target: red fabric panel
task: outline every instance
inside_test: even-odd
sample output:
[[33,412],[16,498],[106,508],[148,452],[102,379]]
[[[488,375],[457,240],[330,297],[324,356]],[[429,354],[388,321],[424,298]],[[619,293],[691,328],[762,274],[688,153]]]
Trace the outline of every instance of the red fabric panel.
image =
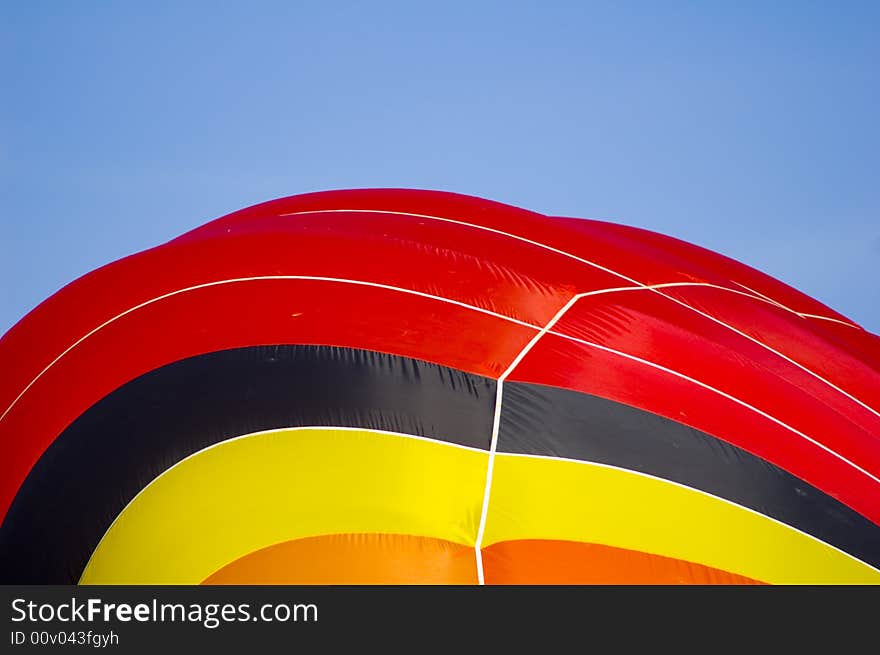
[[565,218],[568,228],[592,240],[592,247],[601,262],[628,261],[635,254],[634,267],[626,269],[631,277],[635,277],[645,284],[655,284],[678,280],[713,283],[746,292],[750,289],[774,300],[795,311],[815,314],[846,321],[850,320],[807,295],[766,274],[733,259],[699,246],[668,236],[640,228],[600,221]]
[[[816,435],[826,445],[876,472],[880,467],[880,443],[875,437],[880,431],[880,418],[815,377],[751,340],[651,291],[635,291],[586,297],[577,302],[554,327],[554,331],[602,345],[661,365],[710,385],[770,414],[810,436]],[[752,318],[755,325],[761,325],[761,316],[757,314]]]
[[863,329],[855,329],[838,323],[809,318],[809,320],[817,334],[850,353],[863,364],[870,367],[880,377],[880,337]]
[[218,235],[207,230],[202,236],[179,240],[110,264],[77,280],[41,304],[0,340],[0,361],[4,362],[5,375],[0,378],[0,408],[5,408],[29,380],[72,343],[108,319],[140,303],[182,288],[228,278],[289,274],[349,278],[402,287],[472,304],[528,322],[543,326],[573,293],[620,285],[619,278],[537,247],[487,232],[447,223],[389,216],[332,214],[282,218],[250,216],[247,221]]
[[[679,287],[663,289],[663,293],[676,298],[769,346],[874,408],[880,408],[880,386],[878,382],[880,368],[874,368],[868,354],[839,339],[829,338],[827,329],[831,324],[841,331],[866,335],[862,330],[808,318],[802,318],[772,304],[709,287]],[[772,360],[775,356],[768,352],[765,357]]]
[[200,238],[208,233],[219,234],[256,216],[278,215],[286,213],[348,208],[418,213],[448,218],[503,231],[536,241],[582,257],[646,284],[680,281],[710,282],[742,290],[736,283],[742,284],[798,311],[848,320],[843,316],[803,293],[751,267],[707,249],[648,230],[601,221],[554,216],[549,222],[544,215],[503,204],[459,194],[402,189],[361,189],[312,193],[273,200],[226,216],[184,235],[181,239]]

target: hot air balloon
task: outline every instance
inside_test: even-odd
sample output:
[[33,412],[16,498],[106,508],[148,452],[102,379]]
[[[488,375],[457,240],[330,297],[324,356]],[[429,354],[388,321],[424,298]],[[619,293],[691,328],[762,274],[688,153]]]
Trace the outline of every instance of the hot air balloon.
[[37,584],[406,584],[774,584],[880,583],[880,338],[789,286],[729,258],[654,232],[595,220],[551,217],[487,200],[444,192],[380,189],[321,192],[274,200],[224,216],[158,247],[118,260],[73,282],[35,308],[0,340],[0,582]]

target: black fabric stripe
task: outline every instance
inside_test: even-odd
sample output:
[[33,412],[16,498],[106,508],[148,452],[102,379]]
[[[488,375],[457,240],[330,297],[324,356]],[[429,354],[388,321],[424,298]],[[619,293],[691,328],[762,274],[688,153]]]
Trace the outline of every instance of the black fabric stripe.
[[422,436],[488,450],[492,431],[496,381],[427,362],[369,351],[333,347],[284,345],[245,348],[212,353],[176,362],[134,379],[95,404],[65,430],[38,461],[19,490],[0,529],[0,582],[7,584],[76,584],[100,539],[129,501],[159,474],[192,453],[229,438],[267,429],[302,426],[331,426],[376,429]]
[[704,491],[747,507],[812,535],[876,567],[880,567],[880,527],[832,497],[771,463],[712,436],[663,417],[626,405],[575,391],[529,383],[505,382],[497,452],[554,456],[606,464],[649,474]]

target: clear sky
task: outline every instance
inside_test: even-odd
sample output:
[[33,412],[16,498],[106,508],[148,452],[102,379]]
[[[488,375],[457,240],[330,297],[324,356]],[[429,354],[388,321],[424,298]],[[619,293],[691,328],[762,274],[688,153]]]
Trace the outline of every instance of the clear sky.
[[478,2],[301,2],[6,2],[0,19],[0,229],[0,335],[49,294],[97,266],[168,240],[210,219],[263,200],[315,190],[376,186],[442,189],[471,194],[551,214],[591,217],[645,227],[700,244],[763,270],[824,302],[877,333],[880,324],[880,2]]

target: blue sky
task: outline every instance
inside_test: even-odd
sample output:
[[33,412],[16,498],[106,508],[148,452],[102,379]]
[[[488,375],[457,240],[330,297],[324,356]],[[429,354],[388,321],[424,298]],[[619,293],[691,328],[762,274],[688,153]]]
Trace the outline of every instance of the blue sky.
[[151,247],[222,214],[271,198],[324,189],[383,186],[443,189],[485,197],[551,214],[592,217],[644,227],[691,241],[748,263],[808,293],[872,330],[880,333],[880,51],[878,2],[326,2],[6,2],[0,19],[0,59],[4,86],[0,117],[0,334],[43,299],[77,277],[109,261]]

